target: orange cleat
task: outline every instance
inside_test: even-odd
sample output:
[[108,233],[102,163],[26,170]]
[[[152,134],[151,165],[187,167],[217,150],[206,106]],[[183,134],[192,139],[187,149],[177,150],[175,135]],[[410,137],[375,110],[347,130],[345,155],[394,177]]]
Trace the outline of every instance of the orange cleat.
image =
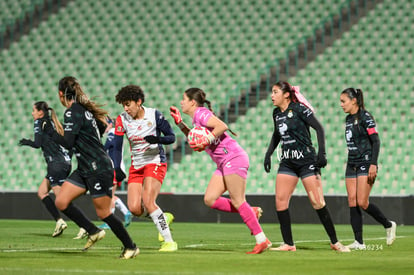
[[272,246],[272,244],[267,238],[266,241],[259,244],[256,244],[253,250],[251,251],[245,253],[247,254],[259,254],[263,252],[268,249],[268,248]]
[[259,220],[263,213],[263,211],[261,207],[251,207],[257,219],[258,220]]

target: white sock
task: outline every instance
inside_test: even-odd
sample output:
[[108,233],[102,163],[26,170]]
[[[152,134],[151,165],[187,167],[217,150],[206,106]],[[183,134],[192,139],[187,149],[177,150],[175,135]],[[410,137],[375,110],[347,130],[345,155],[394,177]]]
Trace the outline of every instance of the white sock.
[[158,209],[151,213],[150,212],[150,216],[155,224],[159,232],[163,237],[166,243],[167,242],[173,242],[172,236],[164,214],[163,212],[159,207]]
[[255,234],[256,243],[258,244],[262,243],[266,241],[266,237],[264,233],[265,232],[262,232],[258,233],[256,236]]
[[115,204],[116,208],[120,210],[124,216],[128,213],[129,210],[128,209],[125,204],[124,204],[120,198],[118,198],[117,200],[116,198]]

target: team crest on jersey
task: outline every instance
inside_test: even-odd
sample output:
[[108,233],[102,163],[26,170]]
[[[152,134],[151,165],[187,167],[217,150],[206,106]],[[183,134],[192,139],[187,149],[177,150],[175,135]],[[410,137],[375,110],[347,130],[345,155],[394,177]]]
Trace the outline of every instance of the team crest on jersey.
[[137,128],[137,130],[142,130],[142,126],[140,124]]
[[293,117],[293,113],[292,110],[289,110],[288,114],[287,115],[288,118],[292,118]]
[[148,127],[152,127],[153,123],[150,121],[148,121],[147,125]]
[[86,110],[85,115],[86,119],[91,120],[93,119],[93,116],[91,112],[87,111]]

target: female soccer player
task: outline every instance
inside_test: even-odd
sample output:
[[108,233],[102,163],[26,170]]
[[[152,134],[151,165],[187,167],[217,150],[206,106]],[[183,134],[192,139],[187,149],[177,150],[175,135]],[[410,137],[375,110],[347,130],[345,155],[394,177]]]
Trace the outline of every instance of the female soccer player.
[[[181,104],[181,110],[192,118],[192,122],[193,126],[203,126],[210,130],[211,134],[207,137],[200,141],[190,141],[189,144],[192,149],[196,151],[206,151],[217,165],[217,169],[212,176],[206,190],[204,197],[205,204],[211,208],[226,212],[238,212],[256,239],[256,244],[252,251],[246,252],[249,254],[259,254],[266,250],[271,246],[271,242],[267,239],[258,221],[258,208],[253,209],[246,201],[245,194],[247,173],[249,166],[249,159],[247,153],[241,148],[239,144],[226,133],[228,126],[213,114],[211,107],[211,103],[206,99],[206,95],[204,91],[198,88],[190,88],[184,92]],[[189,128],[182,120],[180,112],[176,107],[172,106],[169,112],[182,132],[187,136],[190,130]],[[222,197],[223,193],[229,191],[230,199]],[[203,107],[206,102],[208,108]]]
[[[40,185],[38,189],[38,196],[45,206],[46,208],[56,221],[56,227],[51,237],[56,237],[62,234],[67,227],[66,222],[62,219],[58,210],[57,209],[53,200],[49,195],[49,191],[52,189],[55,195],[57,195],[64,180],[69,174],[71,170],[71,158],[68,151],[61,146],[52,141],[50,137],[43,131],[44,124],[51,119],[57,131],[61,135],[63,135],[63,130],[62,126],[57,118],[55,111],[49,107],[47,103],[43,101],[39,101],[35,103],[34,102],[32,114],[34,121],[34,141],[24,138],[19,141],[19,146],[29,146],[33,148],[41,148],[47,165],[47,173]],[[50,111],[51,116],[48,115]]]
[[156,204],[156,201],[166,174],[167,168],[166,156],[162,144],[171,144],[175,142],[175,135],[169,123],[157,109],[144,107],[145,97],[143,90],[138,85],[129,85],[121,88],[115,98],[118,103],[123,105],[124,112],[117,117],[115,126],[114,149],[114,164],[117,177],[122,174],[120,166],[122,155],[123,136],[126,135],[129,141],[131,150],[131,166],[129,170],[128,185],[128,207],[134,215],[140,216],[147,212],[156,226],[159,233],[159,239],[162,243],[159,251],[164,252],[170,252],[178,250],[177,243],[173,240],[169,226],[174,218],[170,213],[164,213],[160,207]]
[[59,82],[59,98],[63,106],[67,108],[64,115],[64,136],[58,135],[50,125],[47,132],[51,135],[53,140],[68,149],[72,149],[77,158],[78,164],[77,169],[66,179],[56,199],[56,205],[61,211],[75,222],[80,227],[85,229],[88,233],[89,237],[84,249],[84,252],[105,236],[105,231],[98,228],[80,211],[72,207],[72,201],[89,190],[97,214],[99,218],[109,225],[113,232],[125,246],[119,258],[126,259],[135,257],[139,252],[122,223],[116,216],[112,214],[110,208],[111,204],[113,175],[113,168],[111,160],[105,151],[101,142],[100,137],[106,127],[106,123],[105,119],[107,112],[97,105],[86,96],[76,78],[69,76],[62,78]]
[[[124,170],[125,172],[125,167],[122,155],[121,156],[121,165],[120,163],[121,172],[118,176],[114,173],[112,195],[111,212],[114,213],[116,207],[120,210],[124,216],[124,226],[127,227],[129,226],[132,220],[132,215],[121,199],[117,196],[115,194],[117,187],[121,187],[122,183],[126,176]],[[107,138],[105,143],[104,148],[107,153],[112,160],[114,159],[114,140],[115,134],[114,123],[112,119],[108,116],[106,120],[108,124],[105,133],[107,133]],[[101,225],[100,224],[99,228],[104,229],[110,229],[110,227],[105,223]],[[122,152],[123,154],[123,147]]]
[[376,178],[378,169],[377,162],[380,149],[380,141],[378,133],[376,129],[376,123],[373,117],[365,108],[362,90],[351,88],[344,89],[340,96],[340,101],[343,111],[348,114],[345,121],[345,137],[348,149],[348,160],[345,174],[346,180],[346,186],[348,197],[348,204],[350,208],[350,217],[351,225],[354,233],[355,241],[351,244],[347,246],[351,249],[360,250],[366,249],[363,239],[363,226],[362,215],[360,207],[377,221],[385,227],[386,231],[386,241],[387,245],[392,245],[396,237],[396,223],[387,219],[378,207],[369,201],[369,196]]
[[[280,81],[272,86],[272,93],[271,98],[275,107],[273,112],[274,132],[265,156],[264,163],[264,169],[268,174],[271,169],[271,156],[278,145],[281,141],[281,152],[279,168],[277,174],[275,192],[276,209],[280,225],[281,234],[284,242],[277,248],[272,250],[285,251],[296,251],[292,236],[291,223],[289,211],[289,202],[300,177],[313,207],[316,211],[320,220],[329,236],[331,244],[331,248],[340,252],[349,252],[350,250],[338,241],[332,220],[324,199],[320,174],[320,169],[326,166],[327,162],[325,155],[325,142],[324,129],[313,113],[313,109],[303,96],[299,92],[298,87],[293,87],[287,82]],[[316,131],[319,149],[317,155],[312,144],[309,127],[312,127]]]

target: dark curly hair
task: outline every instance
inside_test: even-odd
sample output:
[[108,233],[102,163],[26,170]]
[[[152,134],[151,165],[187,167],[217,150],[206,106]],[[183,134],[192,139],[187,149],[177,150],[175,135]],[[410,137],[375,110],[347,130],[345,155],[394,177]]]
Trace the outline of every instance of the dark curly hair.
[[115,97],[117,103],[123,104],[129,101],[133,101],[137,102],[140,98],[143,104],[145,100],[145,98],[144,92],[139,85],[128,85],[126,86],[121,88],[118,92],[118,93]]

